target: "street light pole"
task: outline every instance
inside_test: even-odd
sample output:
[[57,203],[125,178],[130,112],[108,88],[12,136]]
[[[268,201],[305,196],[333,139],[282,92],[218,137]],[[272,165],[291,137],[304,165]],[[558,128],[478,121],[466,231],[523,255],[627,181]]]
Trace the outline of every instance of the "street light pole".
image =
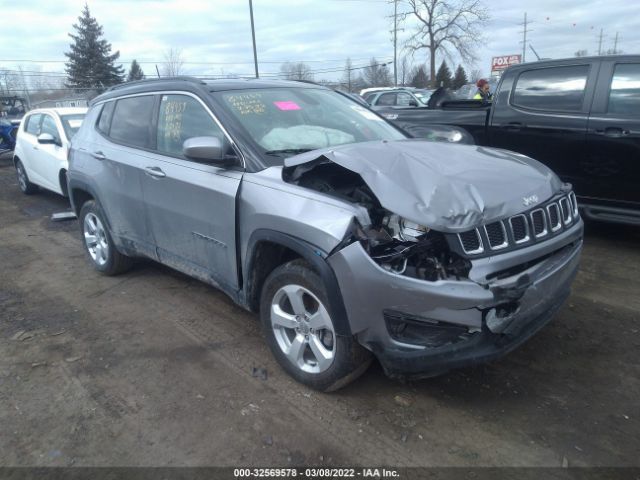
[[397,75],[397,15],[398,17],[397,10],[397,6],[398,0],[394,0],[394,62],[394,87],[397,87],[398,82]]
[[253,51],[255,68],[255,77],[259,79],[258,64],[256,46],[255,34],[254,21],[253,15],[252,0],[249,0],[251,27],[253,47]]

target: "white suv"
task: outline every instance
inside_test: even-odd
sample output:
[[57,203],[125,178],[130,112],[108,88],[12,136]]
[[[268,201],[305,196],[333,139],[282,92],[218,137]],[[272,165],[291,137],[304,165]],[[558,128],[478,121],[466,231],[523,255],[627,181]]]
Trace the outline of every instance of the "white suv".
[[87,108],[58,108],[56,109],[39,109],[30,111],[24,118],[19,128],[14,153],[14,163],[17,172],[20,189],[26,194],[33,194],[39,186],[63,195],[67,197],[67,188],[66,173],[68,169],[67,157],[71,138],[78,131],[87,111]]

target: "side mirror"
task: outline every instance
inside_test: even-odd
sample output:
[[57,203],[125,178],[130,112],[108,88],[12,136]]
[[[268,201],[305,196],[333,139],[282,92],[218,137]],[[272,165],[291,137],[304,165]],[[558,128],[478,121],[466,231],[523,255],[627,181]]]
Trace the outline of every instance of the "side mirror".
[[229,147],[228,143],[222,140],[218,137],[210,136],[204,136],[202,137],[195,137],[187,139],[183,144],[183,154],[186,158],[198,161],[220,165],[230,164],[230,160],[226,153]]
[[52,135],[48,133],[41,133],[37,138],[38,143],[41,144],[52,144],[56,145],[60,142]]
[[409,106],[416,107],[418,106],[418,102],[414,99],[411,99],[409,102]]

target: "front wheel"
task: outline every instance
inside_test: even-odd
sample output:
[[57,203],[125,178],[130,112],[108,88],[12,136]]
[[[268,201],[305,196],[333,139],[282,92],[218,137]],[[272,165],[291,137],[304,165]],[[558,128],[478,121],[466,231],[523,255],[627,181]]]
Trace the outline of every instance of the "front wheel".
[[118,252],[107,228],[105,220],[102,211],[95,201],[89,200],[82,206],[79,217],[79,222],[81,227],[82,241],[85,252],[90,262],[96,270],[106,275],[116,275],[124,272],[130,268],[132,264],[132,259]]
[[335,328],[328,305],[328,298],[321,278],[304,261],[296,260],[282,265],[274,270],[266,280],[261,294],[260,313],[264,335],[278,363],[293,377],[300,382],[312,388],[322,391],[332,391],[341,388],[354,380],[364,372],[370,363],[371,355],[350,336],[336,335]]

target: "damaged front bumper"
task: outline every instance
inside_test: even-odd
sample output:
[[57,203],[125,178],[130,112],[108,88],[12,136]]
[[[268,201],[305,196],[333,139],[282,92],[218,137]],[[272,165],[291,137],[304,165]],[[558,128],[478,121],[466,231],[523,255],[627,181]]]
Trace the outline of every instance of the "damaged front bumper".
[[577,272],[582,244],[583,225],[580,221],[550,241],[540,243],[529,248],[473,261],[468,279],[426,281],[388,272],[373,261],[357,241],[330,256],[328,260],[336,275],[348,314],[351,330],[361,344],[376,354],[386,373],[393,377],[427,377],[437,375],[451,369],[489,361],[505,354],[522,344],[550,320],[568,296],[571,284]]

